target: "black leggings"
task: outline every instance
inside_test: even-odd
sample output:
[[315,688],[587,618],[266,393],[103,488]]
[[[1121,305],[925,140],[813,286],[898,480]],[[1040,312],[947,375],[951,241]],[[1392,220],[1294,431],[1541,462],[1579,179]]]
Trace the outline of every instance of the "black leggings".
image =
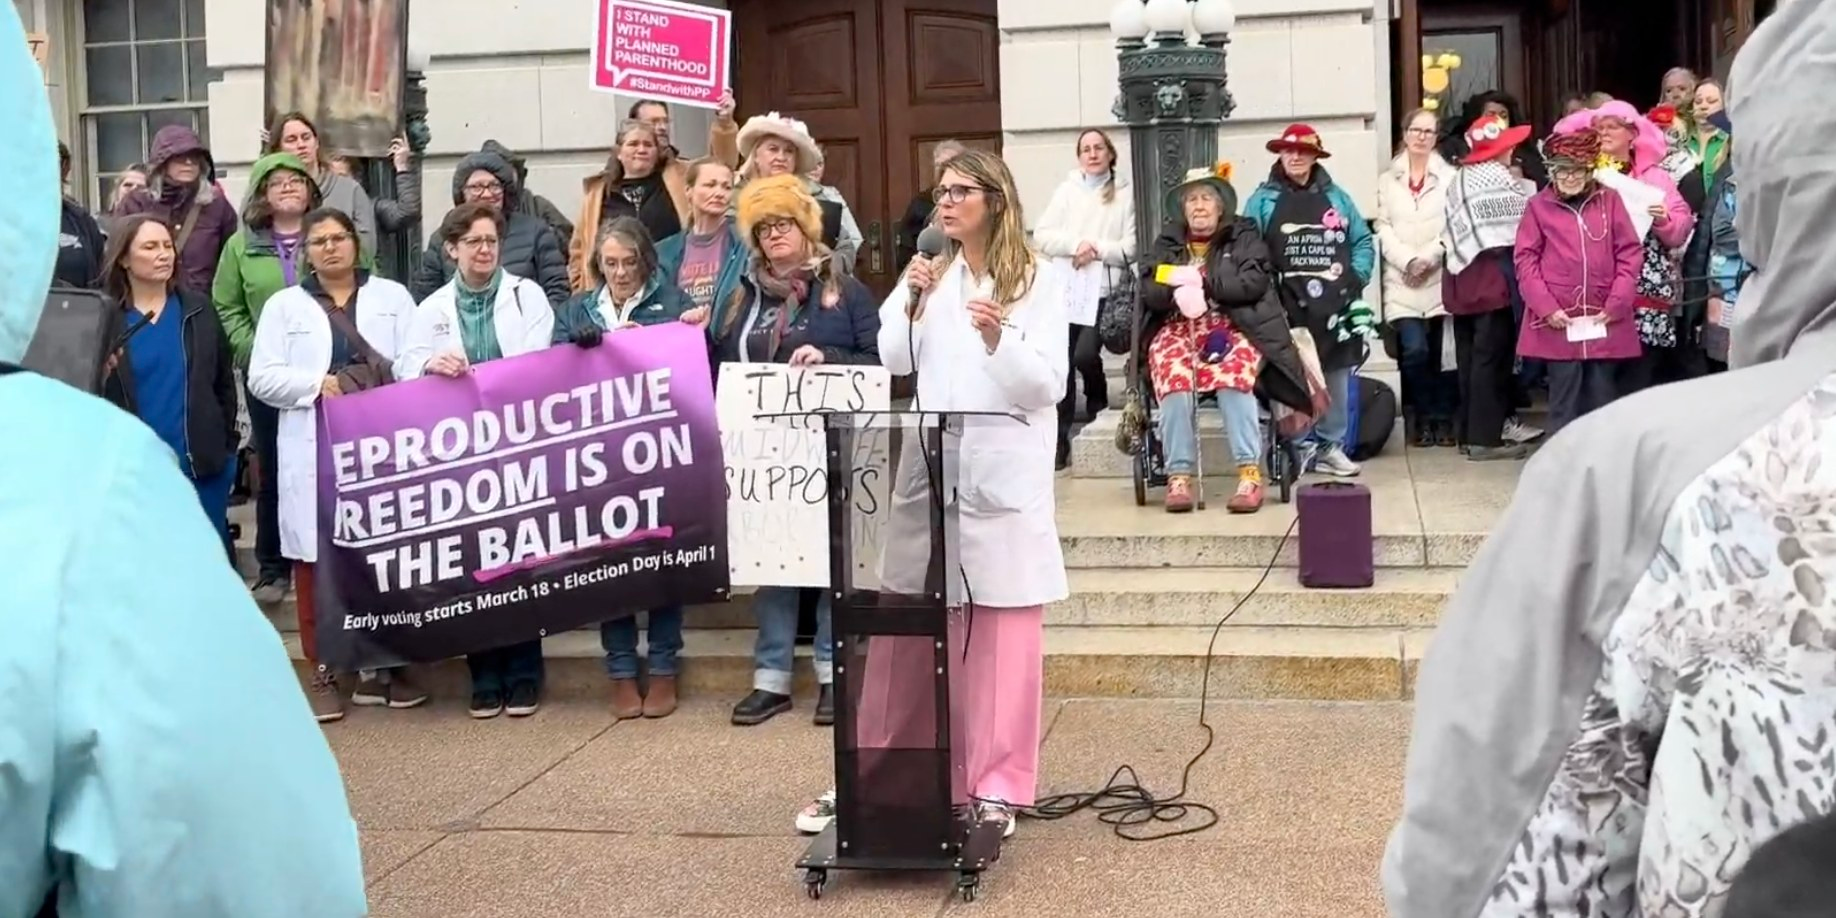
[[1106,407],[1108,403],[1106,380],[1101,359],[1099,337],[1094,327],[1071,325],[1068,338],[1068,351],[1069,365],[1065,393],[1058,406],[1058,439],[1061,444],[1068,442],[1070,430],[1075,419],[1077,378],[1082,375],[1085,403],[1095,409]]

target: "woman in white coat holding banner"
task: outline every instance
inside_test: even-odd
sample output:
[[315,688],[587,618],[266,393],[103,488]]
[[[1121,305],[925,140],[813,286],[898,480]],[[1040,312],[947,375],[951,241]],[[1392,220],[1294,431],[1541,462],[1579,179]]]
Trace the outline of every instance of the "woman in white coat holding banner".
[[[406,347],[396,361],[396,375],[404,380],[433,374],[457,379],[469,372],[473,364],[543,350],[553,343],[555,317],[545,293],[535,282],[506,273],[498,260],[505,226],[503,214],[490,204],[462,204],[449,213],[439,228],[439,239],[457,268],[452,279],[427,297],[417,309]],[[515,717],[534,715],[539,705],[543,675],[542,645],[539,639],[468,655],[472,686],[470,716],[484,720],[505,713]]]
[[[302,219],[303,245],[310,269],[299,284],[279,290],[263,305],[253,344],[247,382],[251,395],[279,410],[277,469],[262,472],[277,475],[282,554],[295,563],[294,577],[299,628],[305,659],[316,664],[316,612],[313,570],[317,549],[317,408],[322,399],[337,397],[389,381],[391,361],[405,343],[416,306],[406,287],[360,269],[360,239],[352,219],[342,211],[323,207]],[[379,673],[363,673],[352,699],[357,704],[403,708],[420,705],[428,696],[409,679],[405,668]],[[314,715],[322,723],[344,716],[334,676],[324,665],[316,665],[308,695]]]
[[[935,222],[951,241],[944,256],[915,259],[881,310],[879,354],[893,375],[918,375],[914,411],[1002,413],[1013,417],[965,417],[954,472],[945,461],[946,497],[957,504],[960,570],[949,576],[950,697],[957,801],[977,803],[979,818],[1013,830],[1014,809],[1035,803],[1041,725],[1043,608],[1069,592],[1054,514],[1056,407],[1065,389],[1068,364],[1064,274],[1028,246],[1012,176],[998,155],[970,149],[941,165]],[[857,715],[862,748],[920,748],[931,730],[932,641],[875,637],[868,651],[867,674]],[[928,465],[914,436],[906,436],[901,453],[881,574],[887,590],[921,594],[928,554],[931,496]],[[832,791],[799,814],[798,828],[819,832],[835,810]],[[913,305],[910,290],[924,291]]]

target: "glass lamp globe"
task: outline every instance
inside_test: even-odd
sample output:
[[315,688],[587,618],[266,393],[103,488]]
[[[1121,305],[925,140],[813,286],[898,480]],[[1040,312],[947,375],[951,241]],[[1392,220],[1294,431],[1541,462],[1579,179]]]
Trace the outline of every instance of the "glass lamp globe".
[[1144,38],[1149,30],[1144,7],[1140,0],[1118,0],[1111,13],[1109,23],[1112,35],[1118,39],[1137,40]]
[[1147,24],[1155,34],[1184,34],[1191,23],[1191,13],[1189,4],[1184,0],[1148,0],[1144,8]]
[[1195,29],[1202,35],[1218,35],[1228,33],[1234,29],[1236,16],[1232,0],[1197,0],[1192,9],[1192,18]]

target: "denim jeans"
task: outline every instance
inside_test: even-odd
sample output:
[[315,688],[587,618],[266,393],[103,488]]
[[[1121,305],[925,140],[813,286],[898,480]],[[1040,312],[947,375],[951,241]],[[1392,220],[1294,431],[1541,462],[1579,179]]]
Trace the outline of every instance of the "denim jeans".
[[1443,316],[1429,319],[1399,319],[1393,322],[1400,344],[1399,370],[1402,377],[1404,401],[1413,407],[1419,420],[1438,422],[1452,421],[1456,398],[1442,369],[1444,336],[1444,322],[1451,321]]
[[[1160,433],[1165,468],[1168,474],[1189,475],[1196,471],[1197,433],[1195,429],[1194,395],[1190,392],[1177,392],[1160,399]],[[1215,393],[1230,444],[1233,460],[1237,466],[1259,465],[1262,457],[1262,433],[1258,402],[1252,393],[1233,390],[1222,390]]]
[[1314,427],[1312,439],[1318,442],[1336,445],[1347,449],[1345,441],[1349,433],[1349,412],[1350,382],[1355,372],[1355,366],[1341,369],[1324,371],[1325,382],[1331,403],[1327,410]]
[[[648,674],[653,677],[677,675],[678,656],[683,646],[683,609],[679,604],[649,610],[647,623],[648,651]],[[634,614],[605,621],[600,626],[601,645],[605,653],[604,666],[611,679],[636,679],[639,674],[638,633],[636,618]]]
[[[800,588],[762,587],[754,594],[752,607],[758,626],[755,648],[754,689],[781,695],[791,694],[793,664],[800,607]],[[832,665],[831,602],[827,590],[822,590],[817,610],[817,630],[812,648],[814,668],[819,683],[826,685],[832,683]]]

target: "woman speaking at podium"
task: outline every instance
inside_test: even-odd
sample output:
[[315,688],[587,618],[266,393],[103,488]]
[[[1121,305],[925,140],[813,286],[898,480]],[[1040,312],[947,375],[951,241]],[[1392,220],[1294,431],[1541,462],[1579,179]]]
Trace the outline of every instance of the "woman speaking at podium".
[[[1028,245],[1012,175],[998,155],[970,149],[940,164],[934,223],[948,239],[940,255],[914,258],[899,286],[882,306],[878,353],[893,375],[918,375],[913,411],[1007,414],[1013,417],[966,417],[962,425],[955,468],[945,465],[945,499],[956,504],[960,569],[949,578],[950,697],[957,801],[976,803],[979,818],[1013,828],[1013,809],[1034,803],[1041,734],[1043,607],[1069,593],[1054,513],[1056,411],[1068,377],[1067,320],[1063,277]],[[871,650],[857,720],[862,747],[902,748],[930,732],[931,643],[874,637],[873,642],[896,642],[892,661]],[[890,591],[899,580],[921,580],[928,557],[929,493],[918,437],[907,436],[901,452],[882,577]],[[832,791],[799,814],[799,829],[821,832],[835,811]],[[895,685],[907,672],[920,681],[916,692]]]

